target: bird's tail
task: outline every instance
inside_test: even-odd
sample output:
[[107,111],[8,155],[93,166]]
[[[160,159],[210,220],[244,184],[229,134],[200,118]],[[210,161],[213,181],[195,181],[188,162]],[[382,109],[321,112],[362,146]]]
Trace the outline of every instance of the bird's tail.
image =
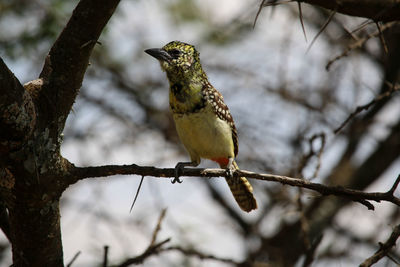
[[[253,189],[249,181],[244,177],[240,177],[238,178],[226,178],[226,180],[233,195],[236,201],[242,210],[249,212],[254,209],[257,209],[257,204],[256,200],[253,195]],[[239,169],[235,161],[233,161],[233,165],[236,170],[238,170]]]

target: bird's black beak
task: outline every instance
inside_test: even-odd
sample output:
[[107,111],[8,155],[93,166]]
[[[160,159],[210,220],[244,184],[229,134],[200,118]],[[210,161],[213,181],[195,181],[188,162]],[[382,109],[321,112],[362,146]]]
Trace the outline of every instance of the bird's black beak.
[[150,55],[159,60],[165,61],[169,61],[173,58],[168,54],[168,52],[163,49],[157,48],[151,48],[153,49],[148,49],[143,52],[145,52]]

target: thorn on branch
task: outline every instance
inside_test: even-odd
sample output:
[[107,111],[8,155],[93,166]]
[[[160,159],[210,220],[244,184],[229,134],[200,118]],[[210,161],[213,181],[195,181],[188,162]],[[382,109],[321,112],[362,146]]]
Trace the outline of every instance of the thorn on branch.
[[107,267],[108,265],[108,256],[109,246],[104,246],[104,250],[103,263],[102,267]]
[[[267,0],[262,0],[262,1],[259,6],[258,10],[253,23],[253,28],[254,30],[257,21],[262,9],[265,7],[272,6],[276,6],[281,4],[285,4],[293,2],[294,0],[281,1],[275,0]],[[266,3],[264,2],[268,2]]]
[[73,257],[70,261],[66,266],[67,267],[71,267],[72,265],[81,253],[81,251],[78,251]]
[[395,182],[391,188],[387,193],[393,196],[394,196],[394,193],[400,182],[400,174],[399,174]]
[[97,44],[102,45],[102,43],[97,40],[90,40],[88,41],[82,45],[80,47],[80,49],[86,48],[85,47],[93,44]]
[[139,193],[142,185],[143,179],[144,181],[144,177],[143,174],[139,184],[138,188],[135,195],[134,199],[130,208],[130,212],[131,212],[137,199]]
[[299,13],[299,17],[301,25],[305,39],[306,43],[307,42],[307,38],[304,24],[302,10],[301,5],[301,1],[297,1]]
[[325,29],[332,20],[337,11],[337,7],[333,10],[332,10],[328,18],[319,31],[316,36],[315,36],[307,49],[306,53],[308,53],[310,50],[312,46],[320,35]]

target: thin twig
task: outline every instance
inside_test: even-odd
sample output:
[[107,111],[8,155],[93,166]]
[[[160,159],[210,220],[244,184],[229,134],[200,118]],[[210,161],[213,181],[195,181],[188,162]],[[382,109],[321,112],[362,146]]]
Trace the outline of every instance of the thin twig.
[[390,84],[390,89],[383,93],[379,95],[368,103],[364,105],[360,106],[357,107],[354,112],[351,113],[347,118],[339,127],[334,130],[334,134],[338,133],[344,128],[346,124],[358,114],[364,110],[366,110],[370,108],[370,107],[378,102],[383,100],[389,97],[395,92],[399,90],[400,90],[400,85],[392,84]]
[[161,224],[166,214],[167,209],[165,207],[161,212],[161,213],[157,222],[157,224],[153,232],[151,241],[149,247],[153,246],[154,245],[158,234],[161,228]]
[[[310,180],[317,177],[318,175],[321,164],[321,159],[325,146],[326,141],[326,137],[325,133],[318,133],[320,134],[315,134],[310,138],[308,139],[309,145],[310,148],[308,153],[305,156],[304,154],[302,158],[300,161],[298,169],[298,173],[301,173],[305,167],[308,163],[310,159],[314,156],[317,158],[317,165],[315,168],[313,175],[309,178]],[[321,145],[318,150],[319,151],[315,151],[314,148],[313,144],[315,140],[320,139],[321,139]]]
[[262,9],[264,4],[266,0],[262,0],[262,1],[259,6],[258,10],[253,23],[253,28],[254,30],[257,21]]
[[387,23],[382,26],[379,27],[378,30],[370,34],[363,38],[361,38],[347,47],[347,49],[345,50],[339,55],[329,60],[325,67],[326,70],[328,71],[333,63],[338,60],[348,55],[354,49],[362,47],[368,40],[377,36],[382,32],[382,33],[386,30],[398,24],[399,22],[394,21],[396,22],[393,22]]
[[131,258],[130,258],[121,263],[114,266],[112,267],[127,267],[131,265],[136,265],[140,264],[144,262],[144,260],[153,255],[157,255],[158,253],[162,252],[161,248],[162,246],[170,241],[170,238],[168,238],[164,240],[149,247],[141,254],[135,257]]
[[238,266],[239,264],[240,263],[233,260],[234,259],[223,258],[208,254],[205,254],[193,249],[189,248],[183,248],[179,246],[171,246],[164,249],[162,250],[167,251],[178,251],[185,255],[186,256],[193,256],[198,258],[202,260],[213,260],[230,264],[233,264],[234,266]]
[[390,236],[385,243],[381,244],[380,242],[380,248],[371,257],[367,258],[364,262],[359,265],[361,267],[365,267],[370,266],[377,262],[384,257],[387,256],[390,251],[396,244],[396,242],[400,235],[400,224],[394,228],[394,229]]
[[388,54],[388,48],[385,40],[383,34],[381,27],[379,23],[380,22],[376,22],[376,25],[378,29],[380,41],[381,41],[383,48],[386,54]]
[[351,31],[352,34],[358,31],[359,31],[368,25],[373,23],[373,21],[369,19],[366,19],[366,20],[361,23],[361,24]]
[[318,246],[322,240],[323,236],[322,234],[315,238],[315,239],[312,243],[310,248],[308,249],[307,249],[304,261],[302,267],[307,267],[311,265],[314,260],[315,253]]

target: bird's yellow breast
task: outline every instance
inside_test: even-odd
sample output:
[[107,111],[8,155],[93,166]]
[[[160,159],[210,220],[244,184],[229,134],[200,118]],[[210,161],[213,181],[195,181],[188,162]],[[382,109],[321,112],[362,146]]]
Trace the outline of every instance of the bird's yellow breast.
[[203,109],[195,113],[173,114],[173,116],[178,134],[182,142],[193,160],[200,161],[200,158],[205,158],[209,159],[234,157],[234,147],[232,137],[232,132],[231,128],[227,122],[220,119],[214,112],[211,105],[207,105]]

